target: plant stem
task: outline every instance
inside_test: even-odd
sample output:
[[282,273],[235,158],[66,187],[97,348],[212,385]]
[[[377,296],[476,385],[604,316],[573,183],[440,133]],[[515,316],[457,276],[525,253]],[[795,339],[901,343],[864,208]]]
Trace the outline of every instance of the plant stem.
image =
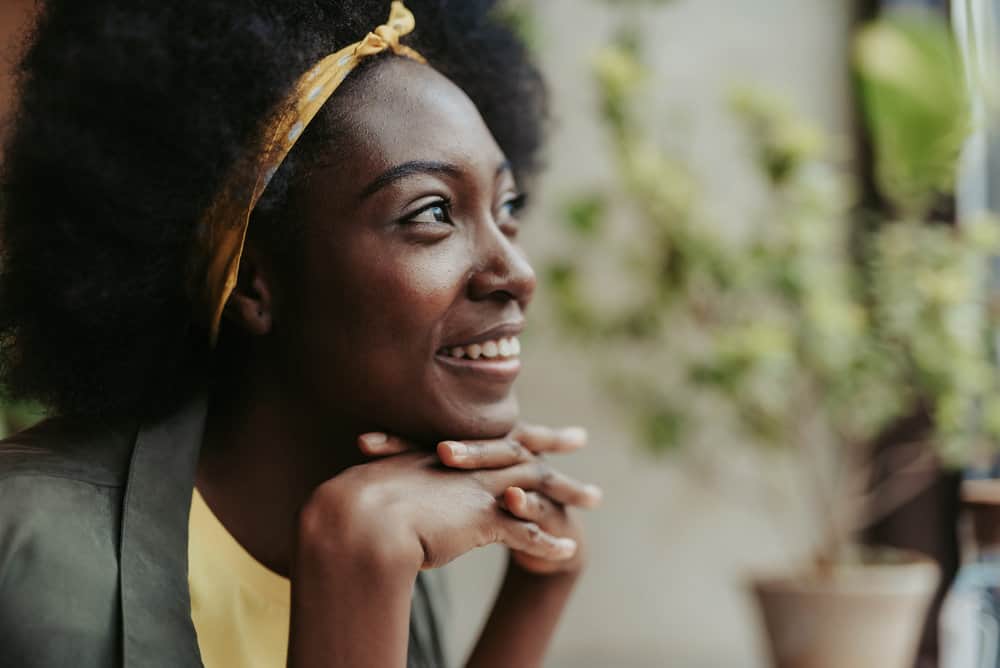
[[[916,454],[901,466],[897,467],[891,462],[891,472],[868,493],[859,497],[856,503],[858,510],[854,515],[858,518],[851,529],[857,532],[866,530],[885,518],[926,490],[935,482],[938,463],[937,457],[920,442],[912,442],[893,447],[897,449],[904,449],[903,453],[898,452],[886,454],[895,460],[907,452],[917,450]],[[870,465],[867,472],[870,476]]]

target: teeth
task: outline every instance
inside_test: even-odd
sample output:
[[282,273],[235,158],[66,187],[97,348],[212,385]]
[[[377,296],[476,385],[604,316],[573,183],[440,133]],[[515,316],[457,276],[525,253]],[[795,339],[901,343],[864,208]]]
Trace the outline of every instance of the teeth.
[[473,360],[482,358],[491,359],[517,357],[522,349],[518,337],[510,337],[462,346],[457,346],[443,350],[442,353],[458,359],[467,358]]

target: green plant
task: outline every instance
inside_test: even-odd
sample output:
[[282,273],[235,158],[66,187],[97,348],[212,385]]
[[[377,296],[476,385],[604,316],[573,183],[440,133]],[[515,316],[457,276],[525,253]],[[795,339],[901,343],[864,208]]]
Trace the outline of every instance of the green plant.
[[[959,464],[993,451],[1000,437],[1000,391],[990,343],[998,312],[986,292],[989,259],[1000,250],[1000,228],[994,220],[967,220],[959,226],[931,219],[935,200],[951,190],[968,116],[959,65],[947,28],[925,15],[904,14],[868,26],[857,38],[855,69],[874,140],[881,190],[893,211],[859,230],[852,226],[857,202],[850,174],[830,158],[829,139],[776,98],[748,89],[733,93],[731,108],[747,132],[748,153],[766,193],[764,205],[739,226],[713,218],[701,203],[726,194],[705,192],[689,165],[658,144],[639,110],[649,107],[642,93],[652,74],[641,60],[641,45],[633,30],[599,55],[594,68],[602,99],[602,119],[615,148],[620,182],[612,191],[576,198],[566,206],[573,251],[551,264],[548,278],[562,324],[577,340],[613,350],[602,372],[609,386],[634,417],[647,444],[657,452],[704,440],[704,434],[725,431],[733,440],[795,453],[814,474],[817,443],[838,474],[833,493],[819,501],[824,527],[818,562],[828,564],[840,557],[855,531],[874,518],[860,511],[874,442],[895,420],[926,412],[937,454],[948,463]],[[600,283],[619,286],[614,305],[603,301],[582,267],[597,254],[620,258],[614,276],[602,274]],[[628,211],[629,239],[616,239],[606,219],[610,211]],[[910,485],[904,476],[893,476],[888,485]]]

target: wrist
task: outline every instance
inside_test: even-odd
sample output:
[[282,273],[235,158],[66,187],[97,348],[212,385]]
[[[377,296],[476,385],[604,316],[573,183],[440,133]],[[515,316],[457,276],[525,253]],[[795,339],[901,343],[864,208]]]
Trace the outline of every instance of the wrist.
[[399,540],[399,532],[378,533],[379,522],[369,522],[369,516],[358,513],[351,490],[326,489],[315,494],[300,512],[296,552],[291,571],[292,593],[289,639],[288,665],[295,668],[321,666],[379,666],[402,665],[406,652],[411,601],[418,568],[410,564],[413,560]]
[[337,480],[333,479],[319,488],[307,504],[302,509],[299,516],[296,559],[300,566],[319,568],[324,564],[341,573],[348,571],[356,574],[360,568],[366,570],[376,577],[414,581],[423,563],[423,550],[419,540],[391,510],[392,504],[382,504],[376,498],[373,490],[355,490],[336,484]]

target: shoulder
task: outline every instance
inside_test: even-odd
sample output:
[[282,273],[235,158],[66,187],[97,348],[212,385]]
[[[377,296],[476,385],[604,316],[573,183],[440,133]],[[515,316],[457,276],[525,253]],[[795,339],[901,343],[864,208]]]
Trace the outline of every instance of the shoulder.
[[0,441],[0,494],[5,480],[27,476],[69,480],[101,486],[122,487],[126,481],[130,456],[138,428],[137,422],[112,425],[90,421],[52,418]]
[[63,665],[111,665],[116,654],[119,608],[118,557],[123,486],[127,477],[130,440],[127,430],[111,430],[52,420],[0,442],[0,665],[50,666]]

